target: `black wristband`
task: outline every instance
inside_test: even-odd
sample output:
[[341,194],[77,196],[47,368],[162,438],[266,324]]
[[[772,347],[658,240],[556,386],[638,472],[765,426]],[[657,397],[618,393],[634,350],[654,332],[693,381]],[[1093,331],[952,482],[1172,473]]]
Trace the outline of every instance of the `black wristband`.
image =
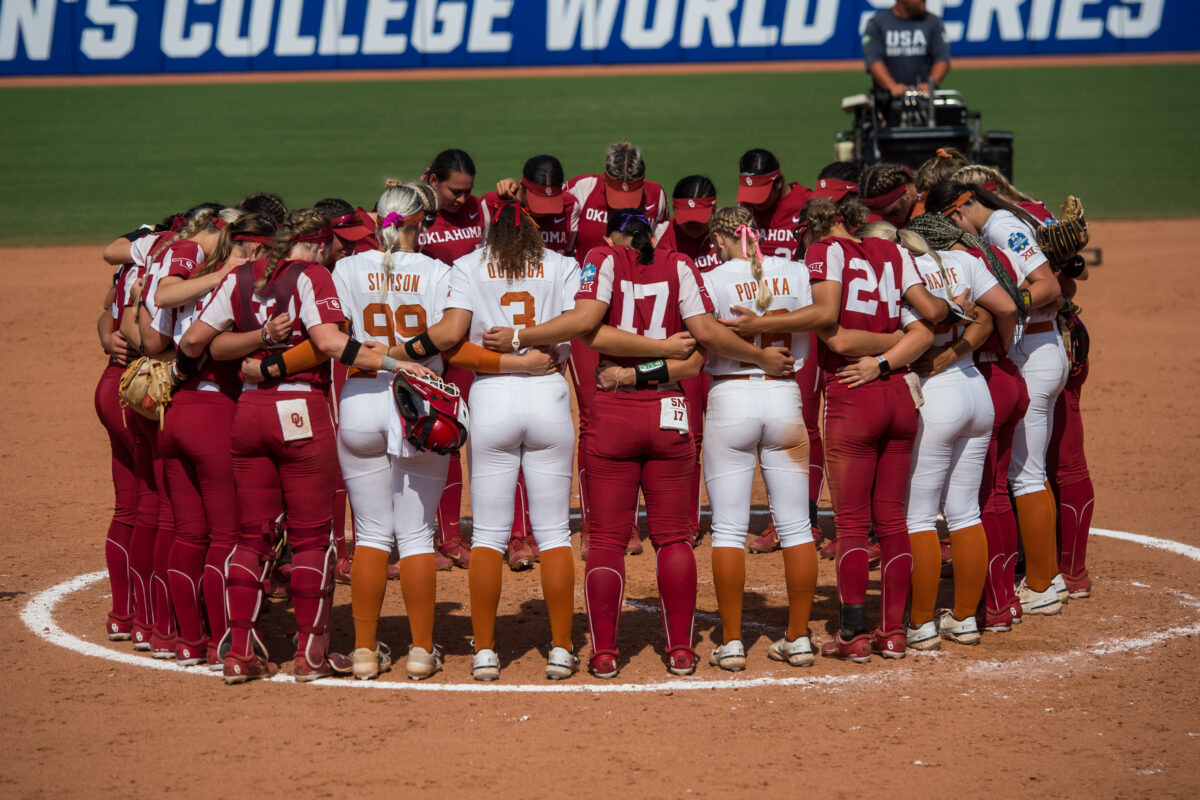
[[670,376],[668,367],[664,360],[656,360],[635,365],[635,384],[638,388],[654,384],[663,384],[670,383]]
[[357,356],[361,348],[361,342],[351,337],[349,337],[344,349],[339,357],[339,362],[347,366],[353,366]]
[[1059,268],[1061,272],[1068,277],[1073,279],[1077,278],[1085,271],[1087,266],[1086,262],[1082,256],[1078,254],[1070,259]]
[[145,236],[155,232],[154,228],[147,226],[142,226],[135,230],[125,234],[121,237],[131,242],[135,241]]
[[282,353],[276,353],[267,356],[261,360],[260,369],[265,378],[276,379],[281,379],[287,377],[287,367]]
[[942,325],[947,325],[952,324],[958,321],[960,317],[955,311],[953,304],[947,301],[947,312],[944,318],[940,320],[937,324]]
[[175,368],[180,378],[186,378],[192,375],[199,365],[200,361],[199,356],[194,358],[187,355],[182,349],[178,349],[176,353]]
[[414,361],[422,361],[440,352],[433,342],[427,331],[421,333],[417,336],[405,342],[404,347],[406,354]]

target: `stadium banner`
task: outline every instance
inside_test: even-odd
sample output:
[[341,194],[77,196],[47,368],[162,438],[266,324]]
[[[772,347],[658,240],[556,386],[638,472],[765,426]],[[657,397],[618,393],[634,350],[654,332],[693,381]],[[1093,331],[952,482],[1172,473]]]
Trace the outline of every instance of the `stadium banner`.
[[[871,14],[893,5],[893,0],[21,0],[0,0],[0,75],[146,73],[558,65],[861,58],[860,33]],[[942,16],[956,56],[1200,51],[1200,0],[929,0],[928,9]]]

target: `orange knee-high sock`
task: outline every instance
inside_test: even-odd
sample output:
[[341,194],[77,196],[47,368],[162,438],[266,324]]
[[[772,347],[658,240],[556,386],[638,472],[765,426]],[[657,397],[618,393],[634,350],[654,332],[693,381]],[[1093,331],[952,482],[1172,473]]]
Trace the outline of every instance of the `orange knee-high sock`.
[[1023,495],[1016,498],[1016,511],[1021,540],[1025,552],[1026,566],[1026,582],[1033,591],[1042,592],[1049,587],[1057,571],[1056,510],[1053,494],[1048,489]]
[[925,530],[910,533],[909,539],[913,561],[911,584],[911,602],[910,625],[915,628],[934,619],[942,563],[940,544],[936,530]]
[[357,547],[351,570],[351,596],[356,648],[377,649],[377,630],[387,583],[388,552],[372,547]]
[[741,639],[741,629],[743,598],[745,582],[745,553],[741,548],[721,547],[712,547],[713,579],[717,597],[722,629],[723,643]]
[[818,560],[816,549],[812,542],[783,548],[784,572],[789,604],[789,614],[786,636],[790,641],[808,635],[808,626],[817,578]]
[[432,653],[433,643],[433,633],[436,598],[436,566],[434,553],[407,556],[399,561],[401,589],[405,603],[413,645]]
[[953,615],[955,619],[964,620],[969,616],[974,615],[979,605],[986,579],[988,560],[988,554],[986,534],[981,523],[950,532],[953,566],[954,598]]
[[469,568],[469,588],[470,610],[475,650],[495,649],[495,624],[501,588],[502,576],[503,553],[484,547],[473,547]]
[[550,622],[553,646],[572,650],[572,633],[574,606],[574,592],[575,580],[574,561],[570,546],[541,551],[540,559],[540,573],[542,588]]

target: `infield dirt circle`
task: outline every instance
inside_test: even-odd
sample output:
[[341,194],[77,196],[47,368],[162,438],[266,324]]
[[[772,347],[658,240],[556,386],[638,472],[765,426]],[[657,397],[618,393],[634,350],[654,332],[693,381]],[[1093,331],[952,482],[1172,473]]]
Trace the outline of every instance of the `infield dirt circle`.
[[[624,691],[581,673],[550,694],[542,674],[548,630],[536,571],[506,575],[497,634],[503,674],[492,689],[471,682],[466,572],[440,573],[437,638],[447,651],[446,671],[427,683],[384,691],[404,678],[395,670],[373,686],[299,685],[282,681],[231,687],[194,672],[98,658],[50,642],[21,620],[32,599],[54,586],[103,569],[103,542],[111,507],[107,440],[91,406],[103,359],[93,333],[109,274],[96,248],[0,249],[6,374],[0,474],[9,522],[0,565],[0,627],[4,701],[0,789],[11,798],[76,793],[149,796],[175,790],[199,797],[236,795],[375,796],[422,789],[467,796],[724,796],[727,792],[852,797],[870,794],[944,796],[1195,796],[1200,770],[1199,563],[1180,554],[1119,539],[1093,537],[1088,554],[1095,596],[1071,602],[1059,618],[1034,619],[973,649],[948,645],[939,653],[856,666],[823,659],[800,671],[767,660],[766,645],[781,633],[787,611],[779,554],[749,556],[745,615],[749,668],[736,677],[706,665],[717,625],[707,542],[697,552],[701,578],[697,636],[702,665],[695,677],[666,686],[652,555],[628,558],[628,601],[621,624]],[[1095,526],[1200,546],[1196,334],[1198,284],[1193,265],[1200,221],[1092,224],[1093,241],[1105,258],[1078,296],[1092,336],[1092,371],[1082,397],[1089,459],[1096,488]],[[68,638],[129,656],[129,644],[104,641],[107,581],[79,582],[46,617]],[[290,668],[291,609],[277,604],[262,619],[273,659]],[[822,563],[812,635],[828,641],[837,609],[831,561]],[[408,635],[397,585],[391,585],[379,636],[402,656]],[[348,589],[337,587],[334,647],[352,647]],[[580,579],[575,642],[587,653]]]

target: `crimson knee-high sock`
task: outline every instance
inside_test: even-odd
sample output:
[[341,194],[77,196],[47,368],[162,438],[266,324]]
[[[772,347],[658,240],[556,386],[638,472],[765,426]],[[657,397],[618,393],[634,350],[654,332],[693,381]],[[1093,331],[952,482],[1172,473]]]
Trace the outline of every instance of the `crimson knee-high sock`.
[[692,647],[697,588],[697,571],[695,557],[690,542],[684,541],[666,545],[656,550],[657,578],[668,652],[675,649]]
[[264,560],[254,549],[239,545],[231,552],[225,577],[226,591],[226,605],[228,612],[228,624],[231,630],[232,653],[244,657],[249,657],[251,653],[250,635],[261,604]]
[[111,521],[105,543],[105,557],[112,597],[111,612],[114,617],[127,618],[133,613],[133,604],[130,567],[130,541],[133,529],[130,525],[115,520]]
[[225,575],[226,563],[233,548],[229,544],[209,544],[205,559],[205,566],[201,589],[204,599],[210,634],[214,641],[220,641],[228,628],[225,604],[226,589],[225,584]]
[[903,629],[905,608],[907,604],[911,582],[912,560],[909,537],[901,534],[883,536],[879,540],[881,555],[880,565],[882,601],[881,630],[888,633]]
[[165,528],[160,526],[155,541],[153,556],[153,576],[151,594],[154,613],[154,631],[159,637],[166,638],[175,633],[175,628],[172,598],[168,581],[169,557],[176,537],[173,527]]
[[588,515],[589,511],[587,493],[587,474],[585,444],[582,434],[576,451],[576,455],[581,532],[589,532],[589,522]]
[[1004,585],[1008,593],[1007,601],[1011,602],[1016,597],[1015,582],[1015,574],[1019,540],[1019,532],[1015,513],[1008,498],[1004,497],[1002,501],[1002,506],[999,510],[998,519],[1000,523],[1005,548]]
[[702,468],[699,454],[700,452],[699,447],[697,449],[697,458],[694,470],[693,469],[689,493],[689,500],[690,504],[689,513],[689,522],[693,530],[698,530],[699,526],[700,506],[700,491],[702,475]]
[[1092,516],[1095,494],[1092,481],[1088,478],[1076,483],[1059,487],[1058,498],[1060,537],[1059,568],[1063,575],[1072,578],[1079,578],[1087,575],[1086,562],[1086,551]]
[[149,628],[153,620],[153,606],[151,600],[151,584],[153,573],[154,550],[156,527],[135,523],[129,540],[129,562],[131,577],[136,621],[144,627]]
[[841,605],[859,605],[864,604],[869,575],[869,558],[867,550],[868,540],[866,533],[852,533],[839,531],[836,540],[836,557],[835,566],[839,598]]
[[336,487],[333,497],[333,539],[337,557],[339,560],[348,556],[350,552],[346,534],[346,511],[348,503],[348,497],[343,478],[339,469],[337,475]]
[[330,547],[316,548],[293,553],[291,580],[291,595],[299,635],[295,658],[305,657],[311,666],[317,667],[324,663],[327,654],[330,635],[328,620],[332,596],[329,590],[332,578],[333,554]]
[[1000,612],[1008,604],[1011,584],[1006,585],[1006,575],[1007,555],[1002,524],[1000,518],[993,512],[985,510],[980,513],[987,541],[988,558],[984,597],[987,608],[994,612]]
[[437,515],[441,545],[461,538],[461,510],[463,477],[460,453],[454,452],[450,457],[445,487],[439,501]]
[[606,549],[591,549],[588,555],[584,579],[585,602],[592,639],[593,652],[617,652],[617,638],[620,614],[624,591],[625,566],[623,552],[611,552]]
[[514,511],[510,539],[532,536],[532,525],[529,512],[527,492],[523,472],[519,472],[514,501]]
[[171,550],[169,558],[168,583],[174,610],[179,626],[179,635],[185,642],[198,643],[204,634],[200,603],[201,585],[205,568],[206,545],[199,543],[187,542],[177,539]]

